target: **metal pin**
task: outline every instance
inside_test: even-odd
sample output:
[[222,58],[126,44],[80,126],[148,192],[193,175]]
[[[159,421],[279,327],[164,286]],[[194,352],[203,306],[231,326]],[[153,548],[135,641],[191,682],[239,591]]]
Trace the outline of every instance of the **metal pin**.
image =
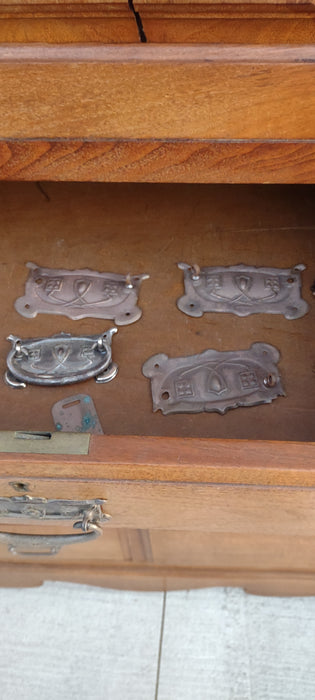
[[131,275],[129,272],[126,276],[125,283],[125,288],[128,289],[133,289],[133,284],[131,279]]
[[200,269],[199,265],[195,264],[194,263],[191,267],[191,272],[192,270],[191,277],[193,281],[198,281],[200,278]]

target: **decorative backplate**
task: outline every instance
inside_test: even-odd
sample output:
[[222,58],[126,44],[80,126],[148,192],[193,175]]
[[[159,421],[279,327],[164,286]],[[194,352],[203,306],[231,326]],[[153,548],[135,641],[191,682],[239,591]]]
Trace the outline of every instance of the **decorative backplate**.
[[141,317],[142,312],[137,305],[139,291],[141,282],[150,276],[146,274],[125,276],[118,274],[93,271],[89,269],[71,270],[42,268],[30,262],[26,264],[30,270],[25,289],[25,296],[18,298],[15,303],[16,310],[23,316],[30,318],[36,317],[37,313],[48,313],[64,315],[72,319],[81,319],[88,317],[107,319],[114,319],[116,325],[126,325],[136,321]]
[[81,433],[104,434],[98,417],[93,400],[89,395],[83,394],[72,395],[55,403],[52,408],[52,416],[54,421],[55,427],[57,431]]
[[180,262],[177,266],[184,271],[184,277],[185,295],[178,299],[177,304],[178,308],[189,316],[198,317],[202,316],[204,312],[223,312],[232,313],[242,317],[255,313],[263,313],[282,314],[288,319],[296,319],[305,315],[309,308],[307,302],[301,298],[301,272],[305,269],[305,265],[300,264],[291,269],[261,268],[241,264],[229,267],[205,267],[201,268],[197,265],[192,266]]
[[11,517],[15,519],[65,520],[81,520],[87,515],[100,522],[105,522],[111,518],[102,510],[107,500],[101,499],[81,500],[59,499],[49,499],[24,495],[14,497],[4,498],[0,498],[0,518],[4,518]]
[[246,350],[223,352],[209,349],[200,354],[179,358],[171,359],[165,354],[154,355],[144,363],[142,370],[145,377],[150,377],[154,411],[161,410],[163,414],[176,413],[218,412],[223,414],[229,409],[241,406],[251,406],[269,403],[278,396],[285,396],[276,364],[281,356],[274,346],[263,343],[256,343]]
[[8,370],[5,376],[6,382],[12,387],[24,387],[28,384],[33,384],[47,386],[64,385],[86,380],[94,376],[98,382],[108,382],[116,376],[118,368],[112,361],[111,348],[112,335],[118,331],[115,327],[100,335],[86,336],[73,336],[67,333],[61,333],[51,337],[30,339],[23,340],[11,335],[7,338],[12,344],[12,348],[7,357],[7,364]]

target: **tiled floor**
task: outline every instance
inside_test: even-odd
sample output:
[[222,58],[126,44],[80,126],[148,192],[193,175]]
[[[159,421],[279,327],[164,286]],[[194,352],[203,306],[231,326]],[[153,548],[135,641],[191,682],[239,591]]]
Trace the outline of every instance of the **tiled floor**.
[[210,589],[167,593],[140,593],[113,591],[69,584],[48,583],[36,589],[0,589],[0,698],[7,700],[128,700],[315,700],[315,598],[268,598],[249,596],[239,589]]

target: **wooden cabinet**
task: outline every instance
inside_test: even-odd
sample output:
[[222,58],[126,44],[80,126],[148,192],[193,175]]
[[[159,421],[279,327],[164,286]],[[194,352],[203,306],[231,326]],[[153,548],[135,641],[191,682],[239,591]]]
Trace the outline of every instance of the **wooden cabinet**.
[[[27,260],[49,267],[99,269],[117,272],[150,273],[139,294],[143,317],[135,324],[120,328],[113,341],[113,355],[120,368],[116,380],[104,387],[90,381],[82,387],[94,400],[105,435],[91,437],[88,454],[0,453],[0,498],[22,496],[62,499],[104,499],[111,520],[103,526],[103,536],[90,542],[69,545],[54,556],[14,556],[0,543],[0,582],[4,585],[35,585],[46,579],[61,579],[129,588],[160,589],[214,585],[242,585],[252,592],[315,594],[314,298],[310,290],[315,278],[314,199],[315,152],[314,137],[314,3],[237,3],[35,3],[21,1],[3,6],[0,12],[0,194],[1,209],[0,274],[1,367],[4,372],[9,333],[25,337],[45,336],[62,331],[96,333],[113,325],[98,319],[69,320],[65,317],[42,314],[29,321],[14,311],[14,300],[23,294]],[[287,395],[267,405],[231,410],[226,414],[164,415],[153,413],[149,382],[140,371],[145,359],[160,351],[172,356],[196,353],[210,347],[222,350],[245,348],[258,341],[270,342],[281,351],[280,370]],[[177,309],[176,300],[183,292],[182,274],[175,265],[181,260],[202,265],[245,264],[286,268],[304,262],[303,295],[310,307],[307,316],[291,322],[280,316],[259,314],[242,318],[221,313],[190,319]],[[0,421],[1,431],[53,431],[51,404],[76,392],[76,387],[16,390],[1,384]],[[72,533],[72,523],[30,520],[10,521],[3,517],[0,531],[56,535]]]

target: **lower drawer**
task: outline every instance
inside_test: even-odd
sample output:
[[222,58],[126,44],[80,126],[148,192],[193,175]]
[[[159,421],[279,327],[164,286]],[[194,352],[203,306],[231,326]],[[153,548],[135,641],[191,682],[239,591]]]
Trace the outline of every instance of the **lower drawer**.
[[32,526],[3,526],[0,530],[30,535],[29,544],[23,546],[24,551],[13,556],[4,542],[0,542],[0,563],[42,564],[52,564],[58,570],[69,567],[88,567],[105,570],[109,567],[125,565],[145,565],[160,567],[174,567],[178,569],[196,569],[232,571],[306,571],[315,573],[315,532],[310,536],[266,535],[256,533],[237,534],[233,532],[215,533],[205,532],[124,528],[104,528],[103,535],[92,541],[81,544],[64,545],[52,558],[44,542],[42,549],[32,553],[31,536],[40,532],[43,536],[52,535],[71,534],[71,527],[49,526]]
[[[315,537],[270,536],[255,534],[236,535],[232,533],[183,532],[162,530],[107,529],[103,536],[88,544],[70,546],[62,550],[55,556],[13,556],[0,544],[0,586],[18,586],[37,585],[46,580],[61,580],[130,589],[153,590],[166,590],[210,586],[241,586],[249,591],[262,594],[295,595],[315,594]],[[29,533],[35,530],[27,527]],[[59,531],[55,526],[54,533]]]

